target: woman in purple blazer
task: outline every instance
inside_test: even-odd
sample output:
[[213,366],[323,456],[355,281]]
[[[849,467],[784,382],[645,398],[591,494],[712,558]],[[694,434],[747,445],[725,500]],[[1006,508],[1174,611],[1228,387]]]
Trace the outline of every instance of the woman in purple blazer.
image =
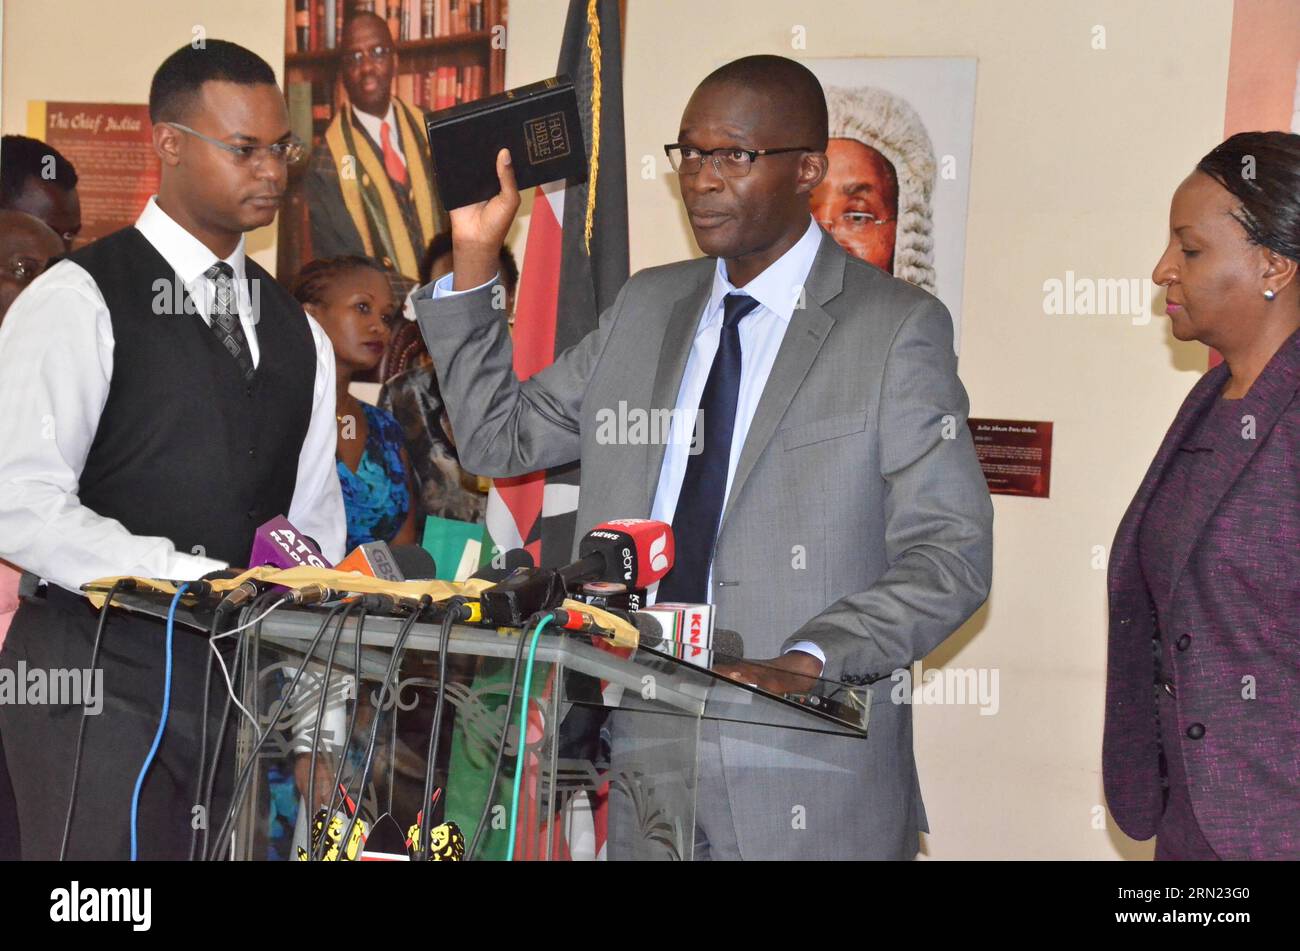
[[1110,623],[1103,780],[1108,806],[1121,829],[1136,840],[1156,836],[1156,859],[1300,858],[1300,276],[1300,136],[1273,132],[1237,134],[1210,152],[1176,191],[1171,205],[1169,242],[1152,275],[1165,288],[1174,337],[1213,346],[1225,360],[1202,377],[1185,400],[1117,531],[1108,573]]

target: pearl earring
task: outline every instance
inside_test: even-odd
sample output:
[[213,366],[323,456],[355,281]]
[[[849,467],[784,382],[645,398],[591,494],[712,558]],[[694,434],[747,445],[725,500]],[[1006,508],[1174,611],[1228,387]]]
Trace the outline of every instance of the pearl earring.
[[1274,300],[1276,294],[1274,290],[1270,288],[1263,291],[1263,295],[1266,299],[1270,301]]

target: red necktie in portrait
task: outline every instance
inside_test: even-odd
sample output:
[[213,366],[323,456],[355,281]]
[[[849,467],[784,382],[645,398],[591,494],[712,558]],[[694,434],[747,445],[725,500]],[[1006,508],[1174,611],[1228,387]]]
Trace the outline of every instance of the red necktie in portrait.
[[381,127],[381,142],[385,169],[390,179],[398,185],[404,186],[408,185],[408,173],[405,165],[392,144],[391,127],[387,122],[382,122]]

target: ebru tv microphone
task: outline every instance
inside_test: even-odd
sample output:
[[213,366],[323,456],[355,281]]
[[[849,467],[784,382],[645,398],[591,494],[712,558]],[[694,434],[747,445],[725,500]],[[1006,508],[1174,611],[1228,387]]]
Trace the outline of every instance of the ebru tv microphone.
[[674,537],[671,526],[664,522],[650,519],[614,519],[598,525],[583,536],[579,543],[579,560],[558,570],[566,589],[594,581],[618,582],[633,588],[646,588],[662,579],[672,567],[675,555]]
[[635,588],[644,588],[659,581],[671,569],[675,552],[672,528],[665,522],[648,519],[614,519],[598,525],[580,539],[578,560],[557,570],[539,569],[521,569],[481,594],[484,616],[492,624],[519,627],[539,611],[560,606],[569,589],[594,581],[616,582]]

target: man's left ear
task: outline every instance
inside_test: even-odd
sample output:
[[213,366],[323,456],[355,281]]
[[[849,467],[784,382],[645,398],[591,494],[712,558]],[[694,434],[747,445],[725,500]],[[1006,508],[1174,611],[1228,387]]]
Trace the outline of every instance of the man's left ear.
[[825,152],[803,152],[799,168],[797,193],[802,194],[809,193],[819,185],[828,173],[829,163],[828,157]]
[[162,164],[174,166],[180,163],[181,133],[166,122],[160,122],[153,125],[151,132],[152,143],[156,154]]

